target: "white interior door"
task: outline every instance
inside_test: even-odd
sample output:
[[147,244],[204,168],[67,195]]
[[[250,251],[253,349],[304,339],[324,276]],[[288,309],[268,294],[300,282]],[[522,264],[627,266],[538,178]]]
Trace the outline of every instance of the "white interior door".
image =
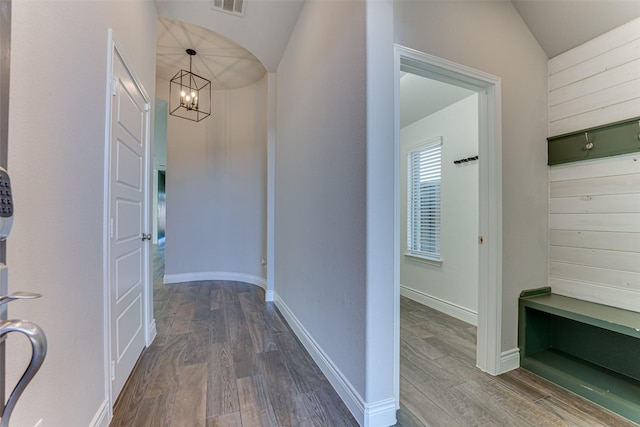
[[146,241],[143,241],[147,200],[146,187],[146,146],[148,138],[149,105],[118,52],[114,49],[111,109],[109,226],[109,266],[111,361],[111,398],[112,404],[120,392],[145,345],[145,316],[148,275],[146,268],[148,258]]

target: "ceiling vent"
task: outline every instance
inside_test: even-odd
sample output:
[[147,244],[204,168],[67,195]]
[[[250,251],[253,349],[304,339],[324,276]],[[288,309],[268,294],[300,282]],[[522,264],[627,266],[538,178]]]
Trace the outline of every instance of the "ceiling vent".
[[239,16],[243,17],[246,7],[246,0],[211,0],[211,9],[217,10]]

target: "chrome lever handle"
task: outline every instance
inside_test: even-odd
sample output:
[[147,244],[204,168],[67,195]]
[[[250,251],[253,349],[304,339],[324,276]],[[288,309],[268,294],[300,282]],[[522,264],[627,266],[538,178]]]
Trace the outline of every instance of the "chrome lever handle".
[[43,330],[37,325],[31,322],[23,320],[8,320],[0,323],[0,339],[4,339],[6,335],[12,332],[20,332],[29,338],[32,346],[32,354],[30,362],[11,394],[0,415],[0,427],[9,427],[9,421],[12,413],[19,398],[29,383],[40,368],[46,355],[47,349],[47,341]]
[[22,291],[18,291],[8,295],[0,296],[0,304],[6,304],[12,301],[19,299],[30,299],[41,298],[42,294],[35,293]]

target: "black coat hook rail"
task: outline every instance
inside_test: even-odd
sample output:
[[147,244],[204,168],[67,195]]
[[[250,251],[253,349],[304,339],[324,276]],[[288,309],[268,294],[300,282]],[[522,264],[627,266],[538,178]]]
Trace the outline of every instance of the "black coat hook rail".
[[460,159],[453,162],[453,163],[457,165],[460,164],[478,160],[479,157],[476,154],[476,156]]

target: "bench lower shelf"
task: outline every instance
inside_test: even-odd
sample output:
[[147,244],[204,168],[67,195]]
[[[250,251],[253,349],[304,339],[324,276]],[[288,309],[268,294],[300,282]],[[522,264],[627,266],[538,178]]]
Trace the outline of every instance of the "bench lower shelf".
[[547,379],[566,389],[584,397],[633,421],[640,424],[640,381],[623,375],[560,351],[552,349],[547,349],[523,358],[521,362],[522,367]]
[[612,411],[640,425],[640,313],[554,294],[549,287],[524,291],[519,300],[519,345],[521,353],[521,367]]

